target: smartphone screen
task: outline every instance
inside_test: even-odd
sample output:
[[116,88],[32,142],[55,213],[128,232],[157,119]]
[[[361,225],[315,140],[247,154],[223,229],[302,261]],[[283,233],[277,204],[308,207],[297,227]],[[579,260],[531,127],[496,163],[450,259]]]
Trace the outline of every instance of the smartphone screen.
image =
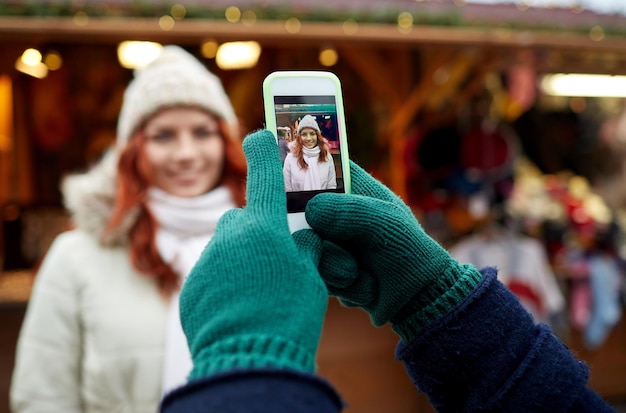
[[345,192],[344,172],[342,168],[342,149],[341,141],[345,142],[345,137],[340,136],[342,130],[339,126],[337,103],[333,95],[317,95],[313,96],[274,96],[274,107],[277,135],[283,166],[288,212],[303,212],[308,201],[317,194],[323,192]]

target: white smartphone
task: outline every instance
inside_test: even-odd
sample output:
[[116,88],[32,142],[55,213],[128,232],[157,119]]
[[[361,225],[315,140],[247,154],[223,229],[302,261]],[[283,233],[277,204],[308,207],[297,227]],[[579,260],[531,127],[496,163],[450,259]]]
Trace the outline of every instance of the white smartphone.
[[303,215],[307,202],[317,194],[323,192],[350,193],[350,174],[348,148],[341,84],[337,76],[331,72],[319,71],[278,71],[270,74],[264,79],[263,88],[266,128],[275,134],[283,163],[283,173],[287,198],[288,221],[291,232],[309,227]]

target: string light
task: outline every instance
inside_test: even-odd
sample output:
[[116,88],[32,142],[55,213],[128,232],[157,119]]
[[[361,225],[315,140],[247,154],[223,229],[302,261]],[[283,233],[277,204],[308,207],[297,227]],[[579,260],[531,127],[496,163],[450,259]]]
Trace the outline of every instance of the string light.
[[46,77],[48,73],[48,68],[42,61],[42,55],[40,51],[34,48],[30,48],[25,50],[22,54],[17,60],[15,64],[15,68],[19,71],[25,74],[41,79]]
[[158,57],[162,50],[162,45],[158,43],[145,41],[124,41],[119,44],[117,49],[118,59],[121,65],[125,68],[132,69],[145,66],[146,65]]
[[226,70],[243,69],[254,67],[257,63],[261,52],[261,47],[259,43],[254,41],[231,42],[224,43],[217,48],[216,58],[216,63],[220,69]]
[[333,66],[337,63],[338,59],[338,53],[334,48],[330,47],[326,47],[320,51],[319,58],[320,63],[324,66],[328,67]]
[[540,87],[543,93],[553,96],[586,97],[626,97],[626,76],[608,75],[580,74],[552,74],[543,76],[540,82]]

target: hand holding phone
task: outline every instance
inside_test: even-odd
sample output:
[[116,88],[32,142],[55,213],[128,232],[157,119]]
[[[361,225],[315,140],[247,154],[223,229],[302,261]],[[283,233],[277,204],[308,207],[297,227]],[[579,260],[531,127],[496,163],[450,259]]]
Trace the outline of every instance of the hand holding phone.
[[321,192],[350,193],[349,161],[341,85],[337,76],[330,72],[318,71],[280,71],[271,73],[264,81],[263,87],[266,127],[276,137],[283,161],[283,172],[287,199],[288,221],[292,232],[309,227],[304,217],[304,212],[307,203],[312,197]]

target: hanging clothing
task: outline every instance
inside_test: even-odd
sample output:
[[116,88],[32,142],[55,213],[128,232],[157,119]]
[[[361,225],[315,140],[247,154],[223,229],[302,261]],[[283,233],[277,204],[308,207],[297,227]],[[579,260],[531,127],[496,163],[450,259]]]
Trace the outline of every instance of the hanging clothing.
[[592,297],[591,301],[592,305],[589,321],[584,330],[584,342],[587,347],[593,349],[599,348],[606,340],[610,332],[620,320],[622,313],[620,300],[621,282],[621,274],[615,258],[609,254],[595,253],[590,256],[588,261],[590,285]]
[[569,309],[571,324],[574,329],[582,332],[584,346],[592,350],[597,349],[603,345],[612,330],[622,317],[622,302],[623,274],[618,258],[611,253],[598,251],[588,251],[578,247],[568,247],[564,255],[564,265],[567,269],[566,273],[570,282],[570,305]]
[[494,266],[498,268],[498,277],[512,292],[516,294],[525,308],[532,314],[536,321],[549,323],[552,316],[561,312],[565,309],[565,300],[562,292],[558,285],[542,244],[537,240],[502,228],[488,233],[483,233],[472,235],[453,246],[449,252],[458,260],[463,263],[471,263],[480,268]]
[[589,261],[583,249],[568,247],[564,256],[564,263],[567,268],[567,276],[570,282],[569,293],[569,312],[570,322],[573,328],[577,330],[584,330],[588,324],[591,317],[591,304],[592,300],[591,293]]

